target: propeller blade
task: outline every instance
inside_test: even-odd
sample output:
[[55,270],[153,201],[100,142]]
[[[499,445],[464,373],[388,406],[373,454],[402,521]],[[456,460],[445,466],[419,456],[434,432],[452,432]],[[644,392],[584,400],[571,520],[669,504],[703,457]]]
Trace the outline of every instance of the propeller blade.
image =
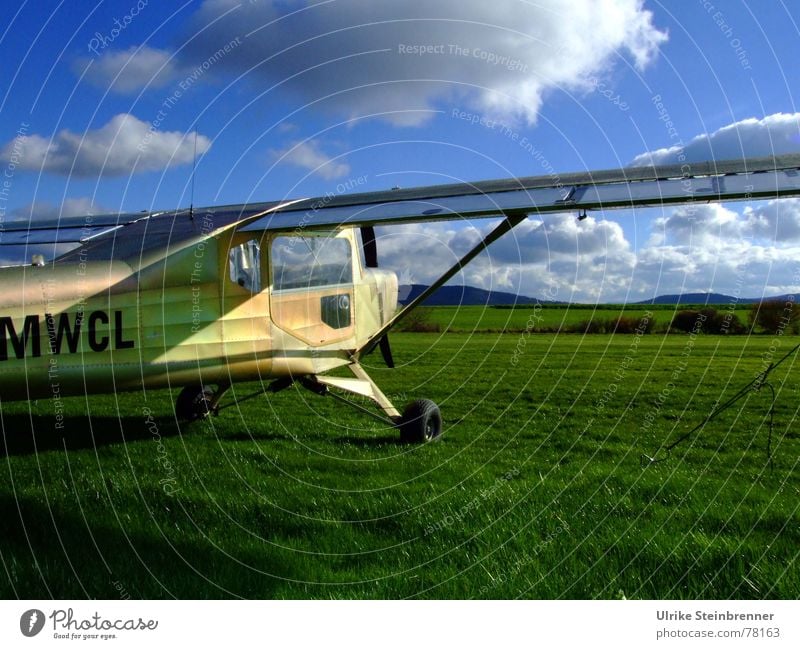
[[379,342],[380,351],[386,364],[388,368],[394,368],[395,366],[391,349],[388,337],[388,334],[382,337]]
[[366,267],[371,268],[378,268],[377,246],[376,243],[374,227],[372,226],[362,226],[361,229],[362,243]]

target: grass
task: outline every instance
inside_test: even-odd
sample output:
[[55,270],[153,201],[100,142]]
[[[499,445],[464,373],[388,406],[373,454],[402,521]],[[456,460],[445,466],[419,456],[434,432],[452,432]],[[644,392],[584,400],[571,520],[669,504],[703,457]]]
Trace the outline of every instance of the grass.
[[[655,331],[665,331],[677,311],[689,308],[707,308],[703,305],[649,305],[573,305],[567,306],[540,304],[536,305],[518,305],[514,307],[476,306],[444,307],[420,307],[419,311],[426,322],[438,325],[439,331],[455,333],[492,332],[556,331],[590,320],[615,320],[621,316],[640,320],[649,310],[655,323]],[[747,324],[750,307],[733,309],[733,312],[743,324]],[[729,305],[711,305],[722,314],[728,313]]]
[[[218,417],[181,428],[175,423],[169,391],[65,400],[66,431],[56,430],[48,402],[2,404],[4,487],[0,509],[4,530],[0,542],[2,597],[46,598],[230,598],[797,598],[800,593],[799,373],[793,356],[770,376],[777,393],[771,446],[774,466],[770,471],[766,456],[769,391],[754,392],[674,451],[667,461],[643,469],[639,460],[698,424],[714,405],[754,378],[771,352],[775,360],[800,340],[784,336],[773,353],[771,336],[730,337],[686,336],[392,334],[397,370],[383,369],[376,353],[369,358],[372,376],[398,404],[425,396],[440,403],[445,421],[444,438],[424,446],[399,446],[396,433],[369,417],[296,388],[224,409]],[[245,396],[259,385],[241,385],[235,395]]]

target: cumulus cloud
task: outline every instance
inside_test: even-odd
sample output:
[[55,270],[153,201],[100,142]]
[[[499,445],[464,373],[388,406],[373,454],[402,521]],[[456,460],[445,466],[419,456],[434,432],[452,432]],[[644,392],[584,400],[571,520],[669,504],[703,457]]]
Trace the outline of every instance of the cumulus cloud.
[[[648,241],[636,253],[637,262],[633,279],[636,292],[643,297],[665,292],[676,293],[683,291],[715,291],[741,297],[757,297],[800,290],[800,198],[756,202],[740,208],[718,203],[677,207],[654,219]],[[684,146],[674,146],[640,154],[631,162],[633,166],[654,164],[659,165],[708,160],[738,159],[800,152],[800,113],[778,113],[759,119],[751,118],[730,124],[711,133],[695,136]]]
[[773,200],[746,207],[743,212],[743,216],[746,223],[747,230],[754,238],[779,243],[800,243],[800,199],[792,198],[793,199]]
[[636,156],[630,164],[634,166],[674,164],[680,162],[693,162],[711,160],[722,160],[775,155],[800,152],[800,113],[778,113],[767,116],[762,119],[749,118],[725,126],[710,134],[702,134],[693,138],[684,146],[678,145],[646,152]]
[[44,201],[36,201],[26,206],[14,209],[10,212],[11,220],[49,220],[67,217],[100,214],[107,212],[105,208],[98,206],[91,197],[78,197],[76,198],[67,198],[59,205]]
[[653,24],[653,15],[643,8],[643,0],[553,0],[545,6],[518,0],[499,0],[489,3],[479,0],[411,0],[401,3],[348,0],[331,3],[242,3],[238,0],[206,0],[193,19],[196,35],[186,46],[183,56],[200,61],[224,43],[241,37],[241,44],[218,62],[218,70],[226,69],[263,86],[276,84],[310,104],[331,108],[352,117],[379,113],[393,124],[412,125],[423,123],[440,102],[457,98],[485,112],[534,122],[546,93],[553,88],[584,88],[624,56],[640,69],[646,67],[668,36]]
[[764,245],[743,240],[737,241],[719,240],[713,248],[700,245],[669,245],[646,247],[638,252],[636,269],[632,279],[636,294],[643,299],[665,293],[694,292],[717,292],[740,298],[753,298],[800,291],[800,270],[796,261],[800,258],[800,246],[794,245],[780,247]]
[[753,298],[800,291],[800,199],[780,199],[747,205],[739,212],[725,205],[716,203],[689,208],[681,207],[653,220],[651,237],[636,253],[636,266],[631,278],[632,294],[644,299],[663,293],[696,292],[717,292],[741,298]]
[[[194,155],[194,133],[184,133],[177,131],[161,131],[129,114],[118,114],[99,129],[78,133],[64,129],[50,139],[39,135],[22,136],[6,144],[0,153],[3,158],[9,158],[13,155],[19,162],[16,168],[83,177],[102,175],[111,176],[158,170],[192,162]],[[209,149],[211,144],[209,138],[197,134],[197,154],[201,155]]]
[[[96,204],[92,198],[88,197],[66,198],[60,205],[51,203],[47,201],[35,201],[25,206],[14,208],[8,212],[5,224],[7,228],[16,221],[32,222],[58,219],[67,217],[91,215],[107,213],[106,209]],[[29,264],[33,255],[41,254],[47,259],[53,259],[75,248],[77,244],[71,243],[52,243],[40,244],[23,242],[10,245],[6,239],[6,244],[0,247],[0,266],[9,266]],[[3,234],[0,230],[0,241],[3,241]]]
[[178,76],[178,68],[175,57],[169,51],[142,46],[120,51],[109,50],[96,59],[79,59],[74,66],[77,73],[84,74],[85,78],[95,85],[119,93],[137,93],[145,89],[162,87]]
[[[738,212],[718,204],[701,205],[694,211],[683,208],[652,220],[652,236],[635,250],[619,222],[591,216],[579,223],[573,215],[551,215],[523,222],[468,265],[451,283],[512,292],[544,300],[587,302],[631,302],[647,300],[659,294],[687,292],[717,292],[742,298],[757,297],[800,291],[800,199],[783,199],[754,204]],[[494,221],[467,225],[455,222],[419,224],[377,229],[380,266],[397,271],[402,283],[429,284],[467,252],[498,222]]]
[[337,179],[347,175],[350,171],[350,166],[343,162],[338,162],[336,158],[323,152],[315,141],[303,141],[293,143],[283,149],[271,151],[271,156],[279,163],[287,163],[307,170],[327,180]]
[[521,259],[528,262],[536,261],[559,260],[570,258],[596,259],[611,254],[618,255],[629,250],[629,245],[619,224],[613,221],[591,217],[579,222],[572,214],[554,214],[541,221],[537,220],[527,220],[514,229],[510,236],[499,241],[496,247],[492,247],[492,257],[499,261],[508,262]]
[[800,199],[789,198],[766,201],[746,206],[741,214],[720,203],[677,208],[668,215],[655,219],[650,245],[693,245],[707,247],[717,247],[745,241],[778,247],[800,243]]
[[[543,220],[527,220],[496,242],[455,277],[452,283],[462,283],[488,289],[509,291],[550,300],[592,300],[605,296],[624,294],[637,259],[619,224],[612,221],[590,217],[579,223],[572,215],[549,215]],[[377,230],[380,266],[396,271],[405,283],[429,284],[479,242],[498,222],[494,221],[465,226],[455,223],[414,224]]]

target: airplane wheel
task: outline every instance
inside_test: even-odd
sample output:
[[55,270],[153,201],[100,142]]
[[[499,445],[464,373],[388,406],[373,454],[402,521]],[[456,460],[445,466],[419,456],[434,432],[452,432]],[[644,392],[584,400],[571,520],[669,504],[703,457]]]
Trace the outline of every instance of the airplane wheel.
[[406,408],[403,414],[400,425],[401,440],[405,443],[421,443],[431,441],[439,437],[442,431],[442,418],[438,407],[433,401],[422,399],[413,402]]
[[215,395],[214,390],[209,387],[197,385],[185,386],[180,393],[176,401],[175,411],[179,419],[186,421],[192,421],[205,418],[211,413],[210,405]]

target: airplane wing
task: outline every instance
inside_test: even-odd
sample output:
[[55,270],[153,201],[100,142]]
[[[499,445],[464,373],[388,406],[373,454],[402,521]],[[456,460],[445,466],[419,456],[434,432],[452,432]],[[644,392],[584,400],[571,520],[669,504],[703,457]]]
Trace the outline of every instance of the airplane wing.
[[478,218],[500,215],[524,215],[587,210],[601,210],[729,200],[755,200],[800,195],[800,154],[776,157],[718,162],[688,163],[681,165],[626,168],[604,171],[455,184],[385,192],[376,192],[306,200],[248,221],[240,230],[283,230],[301,226],[308,229],[345,225],[368,226],[453,219]]
[[104,237],[143,218],[147,218],[147,214],[122,214],[88,215],[76,217],[66,217],[59,219],[34,219],[19,221],[0,222],[0,261],[12,261],[16,258],[25,259],[28,263],[32,254],[41,254],[46,258],[57,257],[85,242]]
[[519,218],[534,214],[588,211],[721,201],[768,199],[800,195],[800,153],[774,157],[642,167],[453,184],[358,194],[329,195],[317,198],[147,213],[76,217],[54,221],[25,221],[0,223],[0,248],[17,247],[28,257],[35,247],[48,246],[58,261],[76,261],[78,251],[63,253],[63,247],[77,249],[94,260],[137,257],[146,248],[168,247],[232,226],[241,231],[270,231],[302,229],[326,229],[346,225],[364,227],[392,224],[501,216]]

